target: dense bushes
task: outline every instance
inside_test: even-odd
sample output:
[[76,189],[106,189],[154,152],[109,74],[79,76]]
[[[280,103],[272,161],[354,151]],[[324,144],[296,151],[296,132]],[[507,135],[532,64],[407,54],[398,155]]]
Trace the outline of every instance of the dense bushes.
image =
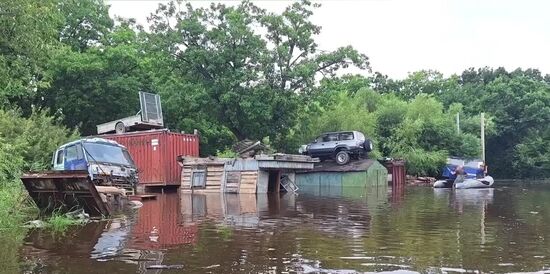
[[27,200],[27,196],[19,179],[21,172],[38,169],[47,169],[52,153],[61,144],[78,137],[77,132],[69,130],[47,115],[45,111],[36,110],[27,118],[22,117],[18,111],[0,109],[0,229],[7,230],[20,224],[27,210],[32,210],[32,206]]
[[52,154],[59,145],[66,142],[71,139],[76,139],[78,135],[77,131],[68,129],[63,126],[55,119],[47,115],[47,111],[34,110],[28,118],[22,117],[18,111],[14,110],[0,110],[0,140],[2,140],[0,148],[0,163],[1,171],[0,178],[9,178],[14,176],[18,172],[24,170],[38,170],[48,168]]
[[[435,175],[446,160],[449,155],[471,158],[480,156],[480,144],[477,132],[463,131],[459,134],[456,129],[455,119],[456,113],[461,111],[461,105],[454,105],[445,109],[442,103],[431,96],[421,94],[409,101],[399,98],[392,94],[381,94],[368,89],[361,89],[352,94],[345,92],[334,92],[326,102],[331,102],[322,107],[314,108],[307,114],[295,129],[294,138],[298,139],[295,143],[306,143],[312,140],[321,132],[347,130],[360,130],[372,139],[377,149],[372,153],[372,157],[388,156],[406,159],[409,173],[417,175]],[[472,118],[464,116],[462,120],[466,123],[471,123]]]

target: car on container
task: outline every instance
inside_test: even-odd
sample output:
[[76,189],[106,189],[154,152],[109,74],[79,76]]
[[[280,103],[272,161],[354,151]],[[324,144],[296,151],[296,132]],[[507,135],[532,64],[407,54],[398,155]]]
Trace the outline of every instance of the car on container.
[[347,164],[352,157],[358,159],[362,157],[366,157],[368,153],[373,150],[373,145],[371,141],[365,137],[363,133],[356,131],[341,131],[339,132],[330,132],[324,133],[317,137],[315,140],[308,144],[300,147],[299,153],[311,156],[311,157],[320,158],[321,160],[334,159],[338,164],[343,165]]

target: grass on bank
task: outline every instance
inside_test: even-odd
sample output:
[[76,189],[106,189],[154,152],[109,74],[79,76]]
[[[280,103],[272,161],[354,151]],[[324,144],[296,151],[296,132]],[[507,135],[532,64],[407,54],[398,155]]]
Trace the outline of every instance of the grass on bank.
[[[27,222],[36,219],[38,215],[38,210],[33,202],[28,195],[25,189],[21,186],[13,186],[0,186],[0,234],[13,236],[17,238],[25,236],[26,230],[23,226]],[[85,221],[78,219],[74,219],[56,210],[52,215],[42,218],[43,228],[50,230],[53,232],[64,232],[70,227],[76,225],[81,225],[85,223]]]
[[16,232],[21,229],[21,226],[27,221],[31,219],[39,213],[31,199],[29,199],[28,195],[21,185],[12,185],[10,186],[0,186],[0,231],[4,234]]
[[50,230],[53,232],[60,232],[60,233],[64,232],[70,228],[70,227],[78,225],[84,225],[86,222],[86,220],[75,219],[68,217],[64,214],[58,212],[54,212],[51,216],[48,217],[44,220],[45,224],[45,228]]

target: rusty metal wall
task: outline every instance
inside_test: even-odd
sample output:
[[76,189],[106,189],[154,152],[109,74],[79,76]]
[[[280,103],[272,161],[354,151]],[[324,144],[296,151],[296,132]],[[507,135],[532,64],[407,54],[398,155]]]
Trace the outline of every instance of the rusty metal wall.
[[102,135],[100,137],[113,140],[127,147],[139,171],[139,183],[142,185],[180,185],[180,167],[176,160],[177,156],[199,156],[199,139],[197,135],[189,134],[174,133],[164,129],[120,134]]
[[392,174],[392,187],[397,188],[404,187],[406,183],[406,176],[405,161],[403,160],[393,160],[391,161],[386,163],[385,165],[388,170],[388,172]]

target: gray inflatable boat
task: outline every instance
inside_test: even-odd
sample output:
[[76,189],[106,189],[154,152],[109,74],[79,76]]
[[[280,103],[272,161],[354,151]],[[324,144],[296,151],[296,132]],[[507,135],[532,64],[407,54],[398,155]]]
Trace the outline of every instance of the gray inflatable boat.
[[[492,187],[494,183],[494,179],[490,176],[486,176],[483,178],[468,178],[464,180],[464,182],[454,185],[456,189],[483,188],[488,188]],[[446,179],[448,180],[440,180],[436,181],[433,185],[434,188],[449,188],[453,187],[453,185],[454,181],[455,180]]]

